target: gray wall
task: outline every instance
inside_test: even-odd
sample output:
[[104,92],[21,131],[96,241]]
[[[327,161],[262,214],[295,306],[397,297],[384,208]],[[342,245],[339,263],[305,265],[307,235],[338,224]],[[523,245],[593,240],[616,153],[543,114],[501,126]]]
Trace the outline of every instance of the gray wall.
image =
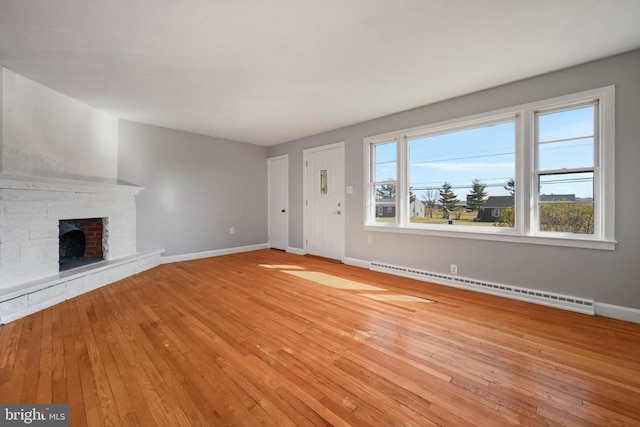
[[3,133],[4,125],[3,127],[4,105],[4,70],[0,62],[0,173],[2,173],[3,156],[2,155],[4,145],[3,142]]
[[[340,141],[346,142],[346,185],[354,188],[353,194],[346,194],[346,257],[384,262],[448,274],[450,263],[459,264],[459,275],[473,278],[593,299],[598,302],[640,309],[640,198],[637,193],[640,179],[640,50],[628,53],[502,86],[302,139],[270,147],[269,157],[289,153],[290,177],[289,197],[290,203],[289,246],[303,248],[303,219],[302,158],[304,149]],[[364,231],[364,172],[363,137],[461,117],[605,86],[612,84],[616,87],[616,251],[609,251],[559,247]],[[367,235],[373,235],[373,244],[367,244]]]
[[[164,248],[167,256],[193,253],[267,243],[267,171],[266,148],[248,144],[223,140],[200,135],[120,120],[119,127],[118,176],[121,180],[145,187],[137,198],[137,233],[138,251]],[[230,234],[229,227],[235,227],[235,234]]]

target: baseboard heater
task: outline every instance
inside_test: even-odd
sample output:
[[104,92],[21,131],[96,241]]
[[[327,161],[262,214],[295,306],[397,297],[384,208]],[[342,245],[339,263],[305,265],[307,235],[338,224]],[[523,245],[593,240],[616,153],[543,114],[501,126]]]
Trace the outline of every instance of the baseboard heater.
[[581,298],[514,286],[477,280],[455,275],[448,275],[377,262],[370,262],[370,270],[382,272],[429,282],[495,295],[518,300],[591,315],[595,315],[595,306],[594,301]]

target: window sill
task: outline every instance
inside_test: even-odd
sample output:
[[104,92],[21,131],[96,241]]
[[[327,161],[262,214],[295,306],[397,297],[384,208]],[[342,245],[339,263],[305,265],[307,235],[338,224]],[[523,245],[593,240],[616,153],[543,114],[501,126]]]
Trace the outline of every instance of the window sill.
[[425,235],[441,237],[493,241],[554,246],[589,249],[604,250],[615,250],[616,240],[596,240],[580,238],[553,237],[543,236],[529,236],[506,232],[485,232],[473,230],[461,230],[458,228],[454,230],[443,230],[412,227],[401,227],[390,225],[363,225],[364,231],[386,232],[402,234]]

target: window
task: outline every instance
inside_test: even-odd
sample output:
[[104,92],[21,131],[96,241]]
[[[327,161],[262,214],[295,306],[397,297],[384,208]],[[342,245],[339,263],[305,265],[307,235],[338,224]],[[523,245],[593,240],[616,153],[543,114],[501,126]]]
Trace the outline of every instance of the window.
[[535,115],[535,139],[537,168],[535,172],[538,192],[537,197],[537,229],[542,232],[594,234],[596,222],[594,216],[594,180],[597,146],[596,129],[597,101],[592,101],[588,105],[556,111],[538,111]]
[[396,213],[397,164],[397,143],[394,141],[387,141],[380,143],[374,143],[370,145],[371,170],[370,172],[371,192],[370,198],[376,201],[373,207],[376,212],[373,221],[386,224],[395,223]]
[[367,172],[366,226],[388,231],[605,249],[614,249],[614,86],[518,106],[465,118],[393,132],[365,139]]
[[[423,201],[426,208],[423,216],[410,215],[409,222],[413,224],[433,224],[445,226],[453,224],[464,226],[489,227],[495,225],[495,217],[486,215],[483,208],[488,201],[488,197],[508,196],[507,182],[515,177],[515,114],[507,120],[487,120],[482,126],[474,125],[469,128],[456,129],[423,134],[407,138],[409,154],[408,156],[410,199]],[[510,205],[514,205],[512,193]]]

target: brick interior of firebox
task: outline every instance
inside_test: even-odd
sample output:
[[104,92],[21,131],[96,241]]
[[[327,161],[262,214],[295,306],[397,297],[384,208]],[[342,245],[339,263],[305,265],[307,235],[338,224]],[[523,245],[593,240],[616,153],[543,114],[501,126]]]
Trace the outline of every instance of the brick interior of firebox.
[[79,229],[85,233],[86,241],[85,254],[85,258],[90,259],[103,259],[103,222],[102,218],[92,218],[90,219],[77,219],[73,221],[74,225]]

